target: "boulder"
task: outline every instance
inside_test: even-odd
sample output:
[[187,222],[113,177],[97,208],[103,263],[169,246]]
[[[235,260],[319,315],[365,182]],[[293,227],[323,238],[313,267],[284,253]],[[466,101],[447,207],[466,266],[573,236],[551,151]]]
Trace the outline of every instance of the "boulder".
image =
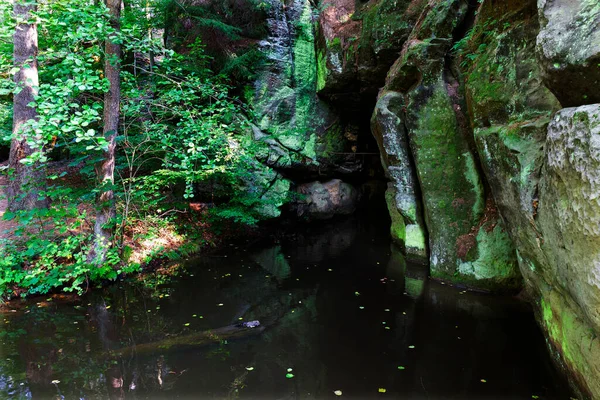
[[537,40],[537,48],[546,83],[564,107],[570,107],[600,102],[600,43],[600,3],[596,0],[539,0],[538,4],[541,27]]
[[355,211],[359,197],[358,191],[353,186],[338,179],[335,179],[322,183],[318,181],[299,185],[296,190],[299,195],[299,199],[297,205],[297,211],[299,216],[303,216],[308,219],[329,219],[336,215],[346,215],[351,214]]

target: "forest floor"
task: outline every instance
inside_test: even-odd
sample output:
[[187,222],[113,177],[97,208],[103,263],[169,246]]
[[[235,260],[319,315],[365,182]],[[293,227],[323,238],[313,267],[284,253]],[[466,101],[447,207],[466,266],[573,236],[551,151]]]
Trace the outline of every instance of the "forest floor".
[[[178,261],[201,254],[209,254],[232,245],[250,246],[263,238],[269,230],[256,227],[241,226],[230,221],[218,221],[211,218],[210,205],[202,203],[175,204],[166,203],[163,207],[168,211],[155,210],[155,212],[131,213],[132,217],[126,227],[117,233],[123,265],[140,265],[142,277],[147,274],[172,275],[171,266]],[[7,211],[7,201],[5,194],[9,179],[4,173],[0,173],[0,248],[8,244],[26,249],[28,237],[13,235],[19,223],[14,220],[3,220],[4,216]],[[67,163],[55,162],[48,167],[48,173],[65,176],[59,180],[65,187],[79,189],[84,182],[77,167],[70,167]],[[80,202],[77,207],[80,212],[81,224],[75,224],[79,227],[69,231],[71,235],[90,234],[94,221],[93,204]],[[51,221],[43,223],[42,236],[50,238],[60,246],[62,235],[55,232]],[[25,293],[26,289],[14,284],[7,294],[0,296],[0,312],[5,298],[15,298]],[[60,288],[52,288],[50,293],[58,295]],[[40,233],[39,227],[33,229]],[[0,168],[7,163],[0,163]]]

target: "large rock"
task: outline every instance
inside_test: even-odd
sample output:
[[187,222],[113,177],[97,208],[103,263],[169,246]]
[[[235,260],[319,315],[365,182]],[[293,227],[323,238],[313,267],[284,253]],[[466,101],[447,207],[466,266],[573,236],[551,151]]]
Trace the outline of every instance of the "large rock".
[[546,161],[543,172],[540,190],[539,221],[543,237],[542,248],[551,262],[548,269],[539,271],[555,292],[554,300],[549,292],[543,300],[543,320],[553,341],[560,349],[562,356],[580,380],[596,398],[600,396],[600,342],[596,339],[600,332],[600,104],[560,110],[549,126],[546,144]]
[[359,196],[358,192],[353,186],[338,179],[334,179],[324,183],[318,182],[313,182],[299,185],[297,189],[300,198],[297,205],[298,216],[303,216],[309,219],[329,219],[336,215],[345,215],[352,214],[356,208],[357,203]]
[[[431,276],[492,290],[513,289],[519,286],[520,280],[515,253],[492,199],[486,192],[469,138],[471,134],[460,96],[461,83],[451,77],[446,56],[452,47],[454,30],[466,18],[468,6],[466,1],[455,0],[442,2],[430,1],[406,43],[400,57],[390,71],[373,118],[374,131],[384,152],[383,161],[393,179],[395,194],[405,195],[395,201],[399,214],[405,216],[411,205],[405,199],[414,198],[415,189],[410,176],[410,168],[416,171],[423,204],[424,218],[429,238]],[[401,225],[391,209],[392,217],[397,230]],[[418,218],[413,224],[419,227]],[[391,172],[398,171],[395,178]]]
[[356,92],[376,92],[383,82],[388,70],[398,56],[404,42],[409,35],[426,2],[422,0],[372,0],[362,4],[354,0],[325,0],[321,2],[321,10],[319,17],[319,33],[317,57],[318,61],[318,91],[333,98],[355,97]]
[[541,29],[537,39],[539,58],[542,64],[546,83],[560,101],[563,106],[569,107],[600,102],[600,43],[600,3],[596,0],[538,0],[539,16],[541,23]]
[[[538,29],[535,1],[521,2],[510,10],[487,1],[482,4],[474,30],[488,29],[488,36],[474,36],[465,51],[470,53],[471,61],[466,72],[466,97],[480,160],[500,211],[506,222],[510,234],[517,247],[522,266],[533,260],[538,264],[545,259],[539,247],[539,230],[535,220],[539,195],[538,188],[543,160],[547,125],[552,115],[560,106],[556,99],[543,84],[540,70],[535,55],[535,40]],[[529,281],[535,280],[528,268],[521,268],[524,276]],[[490,20],[497,20],[493,26],[486,23]]]
[[408,135],[403,122],[399,117],[402,113],[404,103],[402,95],[397,92],[386,92],[380,96],[373,115],[371,125],[372,131],[379,145],[383,166],[387,176],[390,181],[386,196],[389,212],[392,219],[391,230],[392,239],[405,250],[407,256],[414,258],[427,259],[426,234],[418,182],[409,145]]
[[535,305],[539,321],[549,337],[553,355],[558,364],[567,368],[584,392],[592,393],[592,398],[600,398],[600,355],[598,345],[598,287],[594,275],[598,268],[595,263],[597,239],[586,227],[598,226],[593,184],[597,167],[595,145],[598,133],[593,116],[598,113],[597,107],[561,111],[553,121],[553,116],[560,107],[558,100],[543,84],[544,73],[535,56],[536,39],[539,30],[535,0],[522,2],[501,3],[483,1],[474,32],[486,30],[486,35],[474,35],[468,44],[469,61],[465,67],[467,99],[481,162],[499,208],[518,253],[520,269]]
[[260,44],[259,48],[266,56],[266,66],[259,75],[254,84],[254,93],[251,104],[255,113],[254,138],[267,144],[269,151],[263,156],[263,161],[280,169],[329,172],[341,171],[345,172],[355,170],[355,165],[345,165],[340,153],[344,152],[346,143],[338,116],[317,95],[317,63],[316,59],[314,23],[316,13],[309,0],[294,0],[284,4],[279,0],[269,0],[267,27],[268,35]]

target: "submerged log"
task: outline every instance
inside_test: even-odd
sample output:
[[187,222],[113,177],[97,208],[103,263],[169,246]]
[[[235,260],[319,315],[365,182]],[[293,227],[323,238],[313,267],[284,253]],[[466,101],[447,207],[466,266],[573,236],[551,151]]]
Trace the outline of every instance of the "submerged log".
[[181,336],[172,336],[158,341],[130,346],[122,349],[111,351],[109,355],[145,354],[177,348],[190,347],[196,347],[214,344],[227,340],[240,339],[257,335],[261,333],[266,329],[274,325],[291,310],[301,304],[304,299],[316,292],[316,288],[310,289],[293,289],[289,292],[284,293],[280,292],[263,300],[249,309],[244,316],[250,322],[232,324],[224,327],[189,334]]

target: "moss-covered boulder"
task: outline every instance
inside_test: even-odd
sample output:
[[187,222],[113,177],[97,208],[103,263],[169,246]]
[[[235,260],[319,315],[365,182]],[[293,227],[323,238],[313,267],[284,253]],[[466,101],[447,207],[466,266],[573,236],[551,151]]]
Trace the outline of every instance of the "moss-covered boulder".
[[569,107],[600,102],[600,43],[600,3],[596,0],[538,0],[541,29],[537,39],[539,57],[544,73],[546,83],[560,101],[563,106]]

